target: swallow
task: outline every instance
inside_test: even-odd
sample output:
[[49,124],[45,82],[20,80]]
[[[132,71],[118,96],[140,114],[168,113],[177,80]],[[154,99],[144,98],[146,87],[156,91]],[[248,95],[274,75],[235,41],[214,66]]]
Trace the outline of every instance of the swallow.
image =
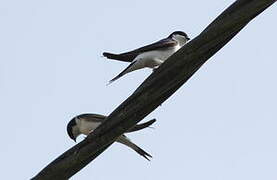
[[[91,133],[105,120],[107,116],[105,116],[97,114],[82,114],[77,116],[70,120],[67,126],[67,132],[69,137],[76,142],[77,137],[81,134],[87,135]],[[123,135],[119,136],[116,141],[125,145],[132,149],[140,155],[142,156],[149,161],[152,156],[148,153],[142,149],[130,140],[127,136],[123,134]],[[150,126],[151,125],[157,120],[153,119],[144,123],[138,124],[126,132],[126,133],[140,130]]]
[[174,53],[187,43],[190,39],[187,34],[181,31],[176,31],[172,33],[167,37],[161,40],[146,46],[127,52],[119,54],[115,54],[107,52],[103,52],[103,56],[109,59],[111,59],[126,62],[130,62],[129,66],[128,66],[120,73],[108,82],[111,83],[118,79],[124,75],[130,72],[147,67],[150,68],[155,69],[157,68]]

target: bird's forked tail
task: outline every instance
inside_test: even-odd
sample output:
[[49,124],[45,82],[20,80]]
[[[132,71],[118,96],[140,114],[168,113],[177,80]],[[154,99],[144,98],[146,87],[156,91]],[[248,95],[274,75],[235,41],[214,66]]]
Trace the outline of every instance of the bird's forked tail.
[[119,142],[129,147],[135,151],[140,155],[142,156],[149,161],[151,160],[148,158],[152,158],[152,156],[148,153],[132,142],[124,135],[123,135],[121,136],[116,140]]

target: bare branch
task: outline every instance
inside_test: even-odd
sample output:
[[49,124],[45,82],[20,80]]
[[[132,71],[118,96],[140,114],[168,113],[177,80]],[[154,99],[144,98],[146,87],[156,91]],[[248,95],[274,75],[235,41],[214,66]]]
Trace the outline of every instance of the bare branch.
[[244,27],[255,17],[276,1],[274,0],[237,0],[210,24],[202,33],[173,55],[145,80],[136,91],[107,117],[104,123],[100,126],[84,140],[67,151],[47,166],[37,175],[32,179],[68,179],[80,170],[100,154],[119,136],[131,128],[156,108],[168,98],[188,80],[206,61],[226,44]]

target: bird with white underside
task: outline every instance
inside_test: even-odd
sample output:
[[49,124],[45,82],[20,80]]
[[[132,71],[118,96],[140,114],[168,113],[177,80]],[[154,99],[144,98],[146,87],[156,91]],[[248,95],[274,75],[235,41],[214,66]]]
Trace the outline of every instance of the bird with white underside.
[[[82,114],[75,117],[68,123],[67,128],[67,132],[70,138],[76,142],[77,137],[82,134],[84,135],[88,135],[94,131],[106,118],[107,116],[96,114]],[[132,142],[127,136],[123,134],[123,135],[119,136],[116,141],[117,142],[121,143],[129,147],[135,151],[146,159],[149,160],[149,158],[152,158],[152,156]],[[138,124],[133,127],[126,132],[126,133],[140,130],[150,126],[151,125],[157,120],[153,119],[144,123]]]
[[110,59],[127,62],[131,62],[131,64],[115,77],[108,82],[111,83],[126,74],[133,71],[147,67],[150,68],[155,69],[157,68],[174,53],[180,49],[181,47],[185,45],[190,38],[187,35],[187,34],[181,31],[176,31],[172,33],[168,36],[168,37],[156,42],[134,50],[128,52],[117,54],[110,53],[106,52],[103,53],[103,56],[109,59]]

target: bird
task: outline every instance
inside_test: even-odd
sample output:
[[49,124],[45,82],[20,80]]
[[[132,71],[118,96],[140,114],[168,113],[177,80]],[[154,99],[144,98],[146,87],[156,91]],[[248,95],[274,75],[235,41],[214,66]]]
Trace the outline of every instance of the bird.
[[[81,114],[77,116],[76,116],[70,120],[67,126],[67,132],[69,137],[76,142],[77,137],[81,134],[87,135],[91,133],[104,121],[107,116],[102,115],[98,114],[84,113],[86,114]],[[123,135],[119,136],[116,141],[125,145],[132,149],[149,161],[152,156],[135,144],[125,135],[123,134]],[[137,131],[145,128],[148,127],[154,123],[157,120],[153,119],[149,121],[147,121],[147,122],[135,125],[134,127],[127,131],[127,133]]]
[[121,77],[126,74],[133,71],[144,68],[146,67],[151,68],[154,70],[157,68],[174,53],[187,43],[190,39],[186,33],[181,31],[176,31],[172,33],[167,37],[161,40],[134,50],[127,52],[119,54],[115,54],[107,52],[103,52],[103,56],[109,59],[121,61],[126,62],[131,62],[129,66],[128,66],[120,73],[112,79],[109,82],[109,84],[113,82]]

